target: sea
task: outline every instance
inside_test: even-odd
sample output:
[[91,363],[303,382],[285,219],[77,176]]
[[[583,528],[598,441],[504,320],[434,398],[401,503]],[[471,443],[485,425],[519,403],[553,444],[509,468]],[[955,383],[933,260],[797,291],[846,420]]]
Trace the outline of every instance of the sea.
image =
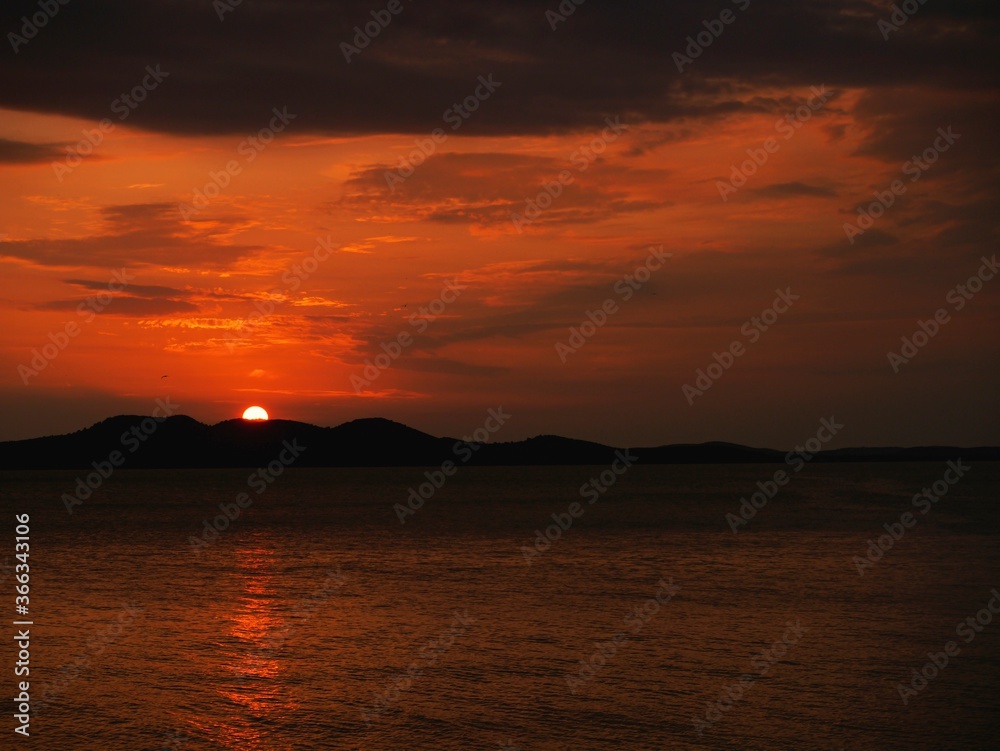
[[[0,748],[40,751],[279,751],[333,749],[384,751],[590,751],[607,750],[986,751],[1000,746],[1000,463],[924,463],[721,465],[598,467],[461,467],[449,478],[425,468],[115,471],[107,478],[76,472],[0,473],[0,579],[5,620],[0,670],[4,704]],[[28,573],[27,613],[14,610],[19,573]],[[29,538],[28,570],[16,569],[17,536]],[[27,629],[28,673],[14,675]],[[28,683],[28,713],[19,717],[21,682]]]

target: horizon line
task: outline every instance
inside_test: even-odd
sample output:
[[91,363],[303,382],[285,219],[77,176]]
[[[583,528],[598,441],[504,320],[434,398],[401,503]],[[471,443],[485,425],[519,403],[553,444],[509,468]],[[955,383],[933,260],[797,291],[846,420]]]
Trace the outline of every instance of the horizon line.
[[[242,423],[248,425],[273,423],[293,423],[323,430],[331,430],[358,422],[379,421],[401,426],[438,440],[462,440],[448,435],[437,436],[393,419],[379,416],[355,418],[335,425],[323,425],[291,419],[270,417],[265,420],[255,420],[238,417],[229,418],[213,423],[200,420],[188,414],[179,413],[165,416],[131,414],[123,413],[109,416],[91,424],[70,432],[44,435],[0,441],[1,445],[69,436],[91,429],[111,420],[132,418],[155,420],[160,423],[179,418],[185,418],[201,425],[211,428],[227,423]],[[551,438],[588,444],[610,449],[635,450],[724,445],[754,450],[790,454],[807,450],[808,446],[783,449],[763,446],[756,446],[718,439],[706,441],[686,441],[646,445],[617,446],[587,439],[576,438],[552,433],[541,433],[518,440],[500,441],[484,441],[480,443],[497,445],[522,443],[541,438]],[[820,447],[807,452],[813,455],[852,451],[909,451],[925,449],[950,449],[976,451],[987,450],[1000,450],[1000,446],[987,445],[963,446],[942,443],[906,446],[900,445],[867,445],[847,446],[833,449]]]

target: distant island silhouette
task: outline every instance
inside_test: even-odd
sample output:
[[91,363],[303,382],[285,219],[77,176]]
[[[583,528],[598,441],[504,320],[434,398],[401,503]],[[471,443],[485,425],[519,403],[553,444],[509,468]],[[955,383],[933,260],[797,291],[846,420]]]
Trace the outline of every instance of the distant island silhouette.
[[[144,416],[115,416],[71,434],[0,443],[0,469],[90,469],[94,462],[105,462],[117,451],[123,468],[235,468],[264,466],[277,459],[287,441],[303,448],[294,465],[302,467],[440,466],[445,461],[481,466],[560,465],[608,465],[616,459],[616,452],[627,449],[550,435],[537,436],[523,441],[470,444],[455,438],[435,437],[399,423],[381,418],[358,419],[332,428],[287,420],[251,421],[233,419],[210,425],[179,415],[160,419]],[[691,464],[784,463],[789,451],[756,448],[721,442],[627,448],[639,464]],[[848,448],[820,451],[811,458],[817,462],[881,462],[967,460],[1000,461],[1000,447],[965,448],[930,446],[907,448]]]

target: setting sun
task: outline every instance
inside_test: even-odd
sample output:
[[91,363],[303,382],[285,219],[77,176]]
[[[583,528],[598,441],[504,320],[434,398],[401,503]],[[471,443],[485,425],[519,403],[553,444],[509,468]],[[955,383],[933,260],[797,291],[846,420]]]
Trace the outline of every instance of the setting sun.
[[245,410],[242,416],[243,420],[258,420],[265,421],[269,419],[268,413],[262,408],[258,406],[252,406]]

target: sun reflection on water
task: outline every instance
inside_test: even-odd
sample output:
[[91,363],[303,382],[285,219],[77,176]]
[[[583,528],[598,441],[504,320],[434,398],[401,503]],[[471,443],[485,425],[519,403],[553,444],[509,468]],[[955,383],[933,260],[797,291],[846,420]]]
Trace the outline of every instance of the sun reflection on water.
[[221,747],[249,751],[282,751],[291,747],[269,731],[298,706],[289,693],[286,677],[287,668],[281,657],[285,626],[278,614],[283,607],[276,580],[277,557],[275,551],[255,538],[236,551],[235,574],[240,581],[230,589],[240,594],[218,618],[222,629],[219,647],[222,652],[221,666],[222,670],[216,690],[224,702],[212,716],[193,723],[199,732]]

